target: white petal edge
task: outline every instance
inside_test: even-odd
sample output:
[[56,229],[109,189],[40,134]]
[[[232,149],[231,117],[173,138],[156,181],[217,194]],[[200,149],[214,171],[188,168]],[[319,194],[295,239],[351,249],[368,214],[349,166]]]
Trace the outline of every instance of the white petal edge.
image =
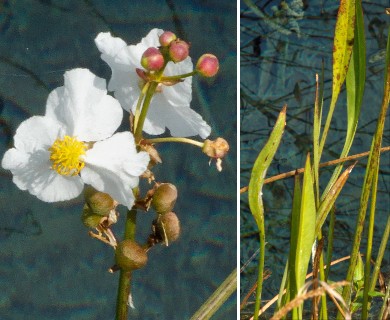
[[14,138],[14,142],[15,148],[21,151],[28,153],[34,152],[37,150],[47,150],[52,144],[63,132],[63,128],[60,123],[54,120],[41,116],[33,116],[26,120],[21,123],[16,131]]
[[51,92],[48,98],[46,108],[46,116],[61,122],[66,128],[67,135],[76,136],[79,140],[86,141],[98,141],[106,138],[112,135],[119,126],[122,120],[123,112],[119,102],[111,96],[107,95],[106,84],[105,80],[95,75],[87,69],[78,68],[65,72],[64,77],[64,86],[56,89]]
[[85,161],[86,165],[81,172],[81,176],[84,182],[91,185],[98,190],[109,194],[117,201],[131,209],[134,203],[134,196],[131,190],[138,185],[139,181],[138,176],[145,171],[149,162],[149,155],[144,152],[137,153],[135,148],[134,137],[128,132],[117,133],[107,140],[95,143],[92,149],[87,151]]
[[28,190],[29,193],[35,196],[39,199],[46,202],[53,202],[69,200],[78,196],[81,192],[83,188],[83,183],[79,176],[69,177],[62,176],[50,169],[51,163],[49,159],[49,151],[45,150],[38,150],[33,153],[26,153],[13,147],[5,153],[2,162],[2,166],[6,169],[12,170],[13,178],[13,182],[22,190]]

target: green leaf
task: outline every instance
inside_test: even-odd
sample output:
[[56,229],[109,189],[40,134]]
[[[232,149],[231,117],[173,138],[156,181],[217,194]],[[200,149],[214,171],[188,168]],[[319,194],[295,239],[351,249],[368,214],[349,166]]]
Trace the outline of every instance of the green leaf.
[[335,107],[341,88],[345,80],[351,55],[353,46],[354,38],[355,14],[355,0],[341,0],[338,12],[336,23],[333,50],[333,74],[332,97],[329,110],[321,139],[320,150],[320,155],[322,153],[328,132]]
[[355,163],[349,167],[343,172],[322,201],[318,209],[318,213],[317,218],[315,229],[315,233],[317,236],[327,216],[335,202],[337,198],[348,178],[351,172],[355,165]]
[[371,297],[384,297],[385,295],[384,293],[377,291],[372,291],[368,292],[368,295]]
[[[295,298],[300,288],[304,285],[311,253],[312,246],[314,242],[315,238],[316,210],[314,186],[314,181],[310,161],[310,156],[308,153],[305,166],[302,190],[296,185],[294,189],[294,199],[291,226],[291,240],[290,253],[291,269],[290,273],[291,277],[291,299]],[[293,318],[301,318],[300,310],[296,307],[293,311]],[[296,199],[300,192],[301,196],[301,199]]]
[[355,9],[355,0],[341,0],[336,23],[333,50],[333,74],[332,99],[337,100],[340,90],[346,76],[354,40]]
[[286,106],[284,106],[278,117],[278,118],[271,134],[265,146],[264,146],[254,164],[252,171],[248,189],[249,207],[258,225],[263,223],[263,211],[262,193],[261,191],[264,184],[265,176],[280,143],[286,122]]
[[267,171],[279,146],[283,134],[286,121],[286,106],[284,106],[278,117],[272,132],[267,142],[261,151],[253,167],[248,188],[248,199],[251,212],[257,224],[259,232],[260,251],[259,256],[258,276],[254,319],[257,320],[260,307],[261,296],[263,277],[265,250],[265,239],[264,216],[264,210],[262,198],[262,189]]
[[[366,52],[363,14],[360,1],[356,1],[356,21],[354,43],[350,62],[346,78],[347,106],[347,131],[346,138],[343,149],[340,155],[340,159],[347,156],[352,145],[357,128],[364,94],[366,71]],[[323,194],[325,195],[329,190],[339,175],[342,169],[342,164],[339,164],[335,169]]]
[[[388,40],[386,64],[385,77],[385,85],[381,108],[378,118],[376,130],[372,142],[361,195],[360,200],[360,204],[355,231],[355,233],[348,272],[346,280],[350,282],[352,280],[355,267],[357,263],[357,257],[359,253],[359,249],[366,217],[367,208],[369,201],[371,191],[374,183],[377,183],[374,178],[379,169],[380,155],[380,150],[384,131],[384,127],[386,115],[389,106],[390,96],[390,66],[389,62],[390,58],[390,32],[388,35]],[[343,289],[343,299],[348,304],[351,299],[351,293],[350,286],[345,286]],[[339,312],[336,319],[341,319],[342,317],[341,313]]]
[[356,282],[362,280],[364,277],[364,264],[360,254],[358,255],[358,259],[356,267],[354,271],[353,281]]

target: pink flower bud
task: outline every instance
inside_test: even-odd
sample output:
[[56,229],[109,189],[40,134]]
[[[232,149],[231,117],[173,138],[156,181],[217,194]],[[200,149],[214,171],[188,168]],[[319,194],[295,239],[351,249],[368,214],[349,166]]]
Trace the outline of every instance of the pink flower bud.
[[196,70],[202,75],[206,77],[212,77],[218,72],[219,68],[219,63],[218,59],[215,55],[211,54],[203,54],[199,59],[196,66]]
[[172,42],[171,43],[169,47],[169,55],[172,61],[176,63],[184,60],[188,57],[189,53],[189,45],[187,42],[180,40],[176,40]]
[[156,48],[152,47],[149,47],[143,54],[141,60],[141,64],[146,70],[153,71],[157,71],[161,69],[164,65],[164,58],[160,51]]
[[164,47],[168,47],[171,43],[173,41],[177,39],[176,35],[173,32],[169,31],[165,31],[160,35],[159,39],[160,45]]

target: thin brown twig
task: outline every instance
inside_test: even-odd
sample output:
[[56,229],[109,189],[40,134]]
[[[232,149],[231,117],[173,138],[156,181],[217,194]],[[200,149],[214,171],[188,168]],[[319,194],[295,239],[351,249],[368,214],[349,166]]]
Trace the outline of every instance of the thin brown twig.
[[[329,161],[320,164],[319,167],[322,168],[328,166],[336,165],[347,161],[354,160],[364,157],[368,156],[370,152],[371,151],[369,151],[361,153],[342,158]],[[300,174],[304,172],[304,168],[300,168],[294,170],[276,175],[271,177],[264,180],[264,184],[267,184],[282,179],[291,177],[297,174]],[[381,148],[380,151],[382,153],[389,151],[390,151],[390,146],[386,146]],[[240,193],[244,193],[248,190],[248,186],[247,186],[240,188]]]
[[[276,295],[262,307],[259,311],[259,315],[260,315],[265,312],[268,308],[278,300],[279,296],[280,295]],[[339,259],[335,260],[330,263],[330,266],[340,263],[346,260],[350,259],[350,256],[346,256]],[[309,274],[307,274],[306,279],[308,279],[312,277],[313,276],[313,272]],[[284,295],[286,292],[286,290],[284,290],[283,293]],[[252,318],[249,320],[253,320],[253,316]],[[323,267],[326,268],[326,266]]]
[[[246,295],[243,299],[240,305],[240,310],[242,310],[247,304],[250,297],[255,291],[257,287],[257,280],[252,287],[250,289]],[[263,280],[264,280],[268,279],[271,275],[271,271],[266,269],[263,275]]]
[[[271,319],[272,320],[277,320],[281,319],[289,312],[294,308],[298,306],[304,302],[302,301],[312,298],[317,297],[324,294],[326,291],[331,297],[332,293],[333,290],[331,290],[341,286],[345,286],[349,284],[347,281],[339,281],[327,286],[320,287],[299,295],[292,300],[277,312]],[[340,307],[338,304],[336,306]]]

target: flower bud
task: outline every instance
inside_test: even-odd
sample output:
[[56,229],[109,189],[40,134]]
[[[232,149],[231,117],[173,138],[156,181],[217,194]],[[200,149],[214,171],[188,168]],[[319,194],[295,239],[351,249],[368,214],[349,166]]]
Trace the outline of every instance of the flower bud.
[[124,271],[129,271],[141,268],[145,266],[148,260],[146,250],[134,241],[127,239],[129,240],[124,240],[118,244],[115,253],[116,264]]
[[97,190],[90,186],[87,186],[84,191],[84,194],[85,200],[93,214],[103,216],[108,216],[111,210],[117,206],[117,203],[113,200],[109,194],[97,191]]
[[164,58],[162,54],[157,48],[151,47],[150,46],[143,54],[141,60],[141,64],[146,70],[153,71],[157,71],[161,69],[164,65]]
[[211,54],[203,54],[198,60],[197,64],[196,65],[196,69],[199,73],[205,77],[212,77],[218,72],[219,68],[219,63],[218,59],[215,55]]
[[189,45],[187,42],[180,40],[176,40],[172,42],[171,43],[169,47],[169,55],[172,61],[176,63],[180,62],[184,60],[188,57],[189,53]]
[[228,142],[224,139],[219,137],[214,141],[212,141],[208,139],[205,140],[204,143],[202,150],[205,154],[212,158],[220,159],[224,157],[225,157],[229,150],[229,146]]
[[177,197],[178,194],[177,189],[173,184],[167,183],[163,183],[158,186],[153,195],[152,204],[152,205],[156,212],[160,214],[164,214],[172,210],[175,204]]
[[83,208],[82,216],[81,218],[84,225],[89,228],[96,228],[105,218],[104,216],[95,214],[93,212],[88,205],[89,204],[85,204]]
[[173,32],[169,31],[165,31],[160,35],[159,39],[160,45],[164,47],[168,47],[171,43],[173,41],[177,39],[176,35]]

